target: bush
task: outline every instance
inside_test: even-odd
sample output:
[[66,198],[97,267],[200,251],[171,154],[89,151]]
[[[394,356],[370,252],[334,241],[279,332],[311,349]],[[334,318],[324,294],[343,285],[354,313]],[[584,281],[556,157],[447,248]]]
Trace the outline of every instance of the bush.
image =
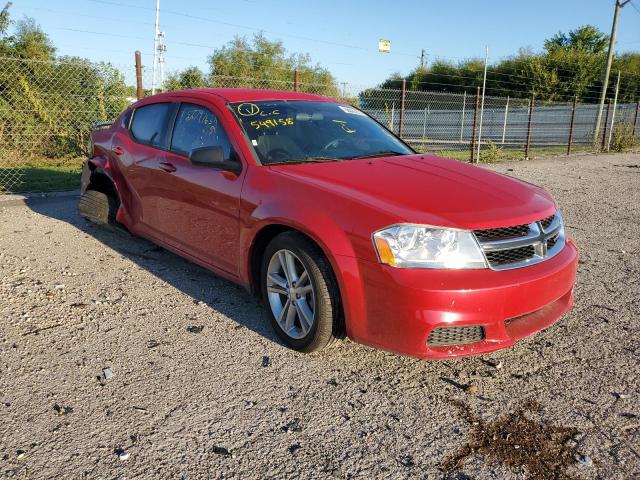
[[626,123],[619,123],[614,125],[611,138],[610,150],[620,152],[633,148],[636,144],[636,139],[634,133],[633,125]]
[[489,140],[486,142],[486,146],[484,150],[481,147],[480,156],[480,161],[483,163],[493,163],[500,160],[505,158],[505,154],[503,149],[498,147],[493,141]]

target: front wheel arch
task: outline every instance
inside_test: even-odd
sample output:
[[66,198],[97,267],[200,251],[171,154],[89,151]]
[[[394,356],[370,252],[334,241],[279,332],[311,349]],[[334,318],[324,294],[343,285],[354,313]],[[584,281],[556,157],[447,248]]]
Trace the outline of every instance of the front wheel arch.
[[249,255],[249,263],[250,287],[252,294],[259,298],[262,296],[262,284],[261,271],[263,258],[267,247],[272,240],[277,236],[283,233],[290,232],[302,235],[316,246],[325,258],[330,266],[338,297],[338,304],[340,312],[336,336],[343,339],[346,334],[344,304],[342,300],[343,292],[335,270],[336,266],[330,257],[320,243],[306,233],[289,225],[281,224],[269,224],[264,227],[256,234],[252,243]]

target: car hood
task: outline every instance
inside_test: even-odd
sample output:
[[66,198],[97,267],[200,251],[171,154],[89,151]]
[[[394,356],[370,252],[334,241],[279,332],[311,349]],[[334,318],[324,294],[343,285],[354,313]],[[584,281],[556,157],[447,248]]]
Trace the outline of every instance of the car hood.
[[320,163],[312,163],[271,166],[272,170],[333,193],[339,198],[344,197],[360,202],[396,218],[398,222],[411,222],[466,229],[479,229],[528,223],[545,217],[554,213],[556,208],[553,198],[542,188],[513,178],[462,162],[433,156],[417,155],[402,156]]

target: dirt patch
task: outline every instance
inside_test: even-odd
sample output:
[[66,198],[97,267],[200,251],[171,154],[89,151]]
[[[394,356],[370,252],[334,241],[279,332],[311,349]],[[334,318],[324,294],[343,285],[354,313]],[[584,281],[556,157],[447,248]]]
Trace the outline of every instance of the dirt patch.
[[529,401],[513,413],[509,413],[493,421],[486,421],[472,412],[469,406],[461,401],[457,400],[452,402],[471,428],[468,437],[468,442],[457,451],[445,458],[442,463],[442,469],[447,473],[451,473],[462,468],[466,460],[475,455],[481,455],[490,461],[496,461],[511,467],[525,467],[531,479],[569,479],[576,478],[567,473],[567,469],[576,463],[575,457],[579,457],[576,438],[580,432],[572,427],[551,425],[529,417],[540,413],[542,407],[534,401]]

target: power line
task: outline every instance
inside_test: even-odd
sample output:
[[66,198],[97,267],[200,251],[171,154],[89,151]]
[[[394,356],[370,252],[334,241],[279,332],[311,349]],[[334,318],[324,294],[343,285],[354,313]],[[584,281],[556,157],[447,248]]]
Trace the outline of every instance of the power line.
[[[103,32],[72,28],[68,27],[53,27],[51,28],[62,30],[97,35],[111,36],[119,38],[127,38],[139,40],[148,40],[144,37],[108,32]],[[530,81],[534,79],[528,76],[498,72],[494,70],[487,70],[490,76],[496,75],[504,77],[521,79]],[[202,48],[215,50],[217,47],[211,45],[188,42],[173,41],[174,44],[179,45],[198,48]],[[470,80],[478,80],[479,77],[475,77],[462,75],[454,75],[442,73],[428,72],[428,74],[443,76],[454,78],[464,78]],[[511,85],[519,85],[523,82],[514,81],[500,80],[489,78],[489,81],[493,83],[499,83]],[[598,90],[597,84],[591,84],[584,87],[588,90]],[[281,67],[273,66],[269,68],[279,70],[290,70],[286,67]],[[182,57],[174,56],[173,58],[180,59],[199,60],[191,57]],[[362,64],[346,64],[349,66],[373,66],[370,64],[366,65]],[[249,56],[260,55],[268,55],[258,52],[254,52]],[[637,74],[631,72],[627,72],[628,75],[636,76]],[[457,84],[448,84],[444,83],[441,85],[449,85],[454,86]],[[339,64],[345,65],[343,62]],[[480,70],[477,75],[480,75]],[[566,82],[561,83],[566,84]],[[507,91],[507,89],[502,90]]]
[[[140,40],[148,40],[144,37],[106,32],[101,32],[62,27],[51,27],[58,29],[96,35],[102,35]],[[489,70],[489,76],[501,76],[510,79],[518,78],[530,81],[533,79],[529,76],[514,74],[509,74],[493,70]],[[124,6],[146,10],[154,10],[153,8],[140,6],[105,0],[87,0],[92,2],[120,6]],[[69,14],[98,19],[121,21],[121,19],[117,19],[99,16],[56,11],[51,9],[43,9],[50,12],[65,15]],[[180,45],[198,48],[215,49],[220,48],[215,46],[196,43],[175,41],[175,45]],[[177,12],[169,12],[169,13],[195,19],[236,26],[236,24],[207,19]],[[522,82],[510,80],[500,80],[493,78],[489,78],[490,83],[498,83],[506,85],[521,85]],[[461,78],[478,81],[478,77],[470,77],[463,75],[455,75],[433,72],[432,75],[439,75],[454,78]],[[453,84],[430,82],[423,82],[429,84],[460,87],[460,84]],[[592,91],[597,89],[597,83],[585,86],[586,92]],[[196,60],[200,61],[202,60],[189,57],[171,56],[177,59]],[[493,91],[509,91],[509,88],[504,88],[488,87]],[[273,66],[269,68],[277,70],[290,70],[286,67],[281,67]],[[555,70],[559,70],[575,74],[575,71],[554,67]],[[640,76],[640,74],[629,72],[621,72],[625,75],[632,76]],[[332,64],[337,64],[351,66],[356,65],[336,62]],[[244,26],[244,28],[255,30],[253,27]],[[152,25],[150,23],[138,22],[133,23],[139,23]],[[566,82],[562,82],[562,86],[567,86]],[[363,47],[358,47],[352,46],[352,47],[361,49]],[[365,66],[372,66],[370,63]],[[515,88],[512,90],[519,90]]]
[[[139,22],[126,19],[117,18],[83,14],[72,12],[65,12],[48,9],[44,9],[38,8],[39,11],[46,11],[63,15],[73,15],[101,20],[122,21],[139,24],[150,25],[155,25],[149,22]],[[179,12],[167,10],[165,13],[184,17],[192,19],[216,23],[258,31],[264,31],[254,27],[247,26],[200,17]],[[90,2],[140,9],[150,11],[155,11],[154,8],[107,0],[86,0]],[[198,48],[217,49],[217,46],[188,42],[173,41],[174,44]],[[504,76],[511,78],[516,78],[531,79],[527,76],[514,74],[507,74],[493,70],[489,70],[490,74]],[[372,51],[368,48],[330,42],[330,44],[352,48],[356,48],[367,51]],[[554,70],[575,74],[575,71],[554,66]],[[622,71],[622,75],[635,76],[640,76],[638,73]],[[308,37],[294,36],[297,38],[303,38],[315,41],[326,42]],[[395,53],[414,57],[416,55],[400,52]],[[449,57],[439,56],[436,58],[457,58],[455,57]],[[332,64],[339,64],[337,61]],[[289,36],[293,34],[283,34]],[[270,32],[276,34],[279,32]],[[423,50],[426,55],[428,53]],[[352,66],[354,64],[346,64]],[[184,59],[188,57],[181,57]],[[365,66],[371,66],[370,64]],[[135,38],[140,39],[140,37]]]
[[[324,44],[338,47],[354,49],[366,52],[377,54],[377,50],[372,48],[338,42],[284,32],[269,30],[262,28],[203,17],[189,14],[172,10],[163,10],[164,13],[185,18],[212,23],[224,25],[257,32],[261,32]],[[86,0],[90,2],[148,10],[155,10],[148,7],[146,7],[108,0]],[[420,57],[414,53],[398,51],[391,51],[392,54],[414,58]],[[428,51],[424,54],[430,54]],[[453,59],[458,57],[449,57]]]

